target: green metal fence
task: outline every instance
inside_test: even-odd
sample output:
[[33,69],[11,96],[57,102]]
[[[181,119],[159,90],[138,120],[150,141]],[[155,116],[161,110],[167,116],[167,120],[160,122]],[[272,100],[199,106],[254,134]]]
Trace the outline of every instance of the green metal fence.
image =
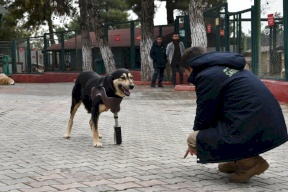
[[[265,0],[261,1],[255,0],[254,4],[251,8],[234,12],[229,12],[227,3],[208,9],[204,11],[204,20],[207,31],[208,47],[208,51],[231,51],[241,53],[246,57],[247,63],[246,67],[261,78],[268,78],[284,80],[288,81],[288,45],[287,41],[288,37],[288,4],[287,0],[279,1]],[[41,67],[45,68],[45,71],[82,71],[81,42],[80,31],[62,31],[53,33],[45,33],[44,36],[16,39],[10,42],[0,42],[0,54],[11,56],[11,69],[12,73],[38,73]],[[117,67],[124,67],[139,71],[141,65],[140,50],[140,44],[141,34],[139,21],[127,21],[123,22],[109,23],[104,24],[105,34],[110,43],[114,43],[111,48],[114,55]],[[154,36],[162,36],[165,44],[170,43],[173,32],[179,33],[181,39],[184,43],[186,48],[191,45],[191,35],[189,18],[186,14],[185,16],[177,16],[175,21],[174,26],[168,25],[155,26],[154,31]],[[92,37],[93,69],[100,73],[104,73],[105,69],[99,48],[95,42],[95,37]],[[126,40],[118,35],[119,30],[125,29]],[[125,45],[118,46],[116,41],[127,41]],[[272,18],[273,24],[270,23]]]

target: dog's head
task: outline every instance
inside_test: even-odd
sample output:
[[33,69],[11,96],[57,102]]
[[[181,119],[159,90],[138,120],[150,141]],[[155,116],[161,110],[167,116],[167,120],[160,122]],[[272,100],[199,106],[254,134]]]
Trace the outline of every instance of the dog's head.
[[[120,97],[130,96],[130,90],[134,88],[133,77],[129,71],[129,70],[122,68],[121,69],[117,69],[117,70],[108,75],[108,79],[106,79],[106,83],[108,81],[112,87],[113,91],[114,89],[114,94]],[[107,91],[107,88],[106,89]]]

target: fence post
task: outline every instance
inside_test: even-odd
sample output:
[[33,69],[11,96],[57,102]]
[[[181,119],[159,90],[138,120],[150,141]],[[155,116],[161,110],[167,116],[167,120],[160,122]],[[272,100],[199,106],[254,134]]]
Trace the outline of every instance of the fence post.
[[284,53],[285,75],[285,81],[288,81],[288,41],[287,43],[288,35],[288,4],[287,0],[283,0],[283,16],[284,32]]
[[30,38],[28,38],[26,39],[27,43],[27,47],[26,51],[27,59],[27,72],[30,73],[32,72],[31,56],[30,42]]
[[44,33],[44,41],[43,56],[44,62],[45,70],[48,70],[48,65],[47,50],[47,36],[46,38],[47,34],[48,33]]
[[131,45],[130,50],[130,57],[131,69],[135,69],[135,25],[134,21],[131,21],[130,24],[130,41]]
[[15,41],[14,38],[11,42],[11,57],[12,69],[12,73],[17,73],[16,58],[16,48]]
[[225,43],[226,51],[230,51],[230,26],[229,19],[230,15],[228,11],[228,3],[226,3],[224,4],[225,10],[225,34],[224,32],[225,38]]
[[65,65],[65,60],[64,62],[65,58],[65,47],[63,46],[65,46],[64,42],[65,44],[64,37],[64,32],[62,32],[60,33],[61,37],[61,48],[60,63],[60,68],[64,71],[66,70]]

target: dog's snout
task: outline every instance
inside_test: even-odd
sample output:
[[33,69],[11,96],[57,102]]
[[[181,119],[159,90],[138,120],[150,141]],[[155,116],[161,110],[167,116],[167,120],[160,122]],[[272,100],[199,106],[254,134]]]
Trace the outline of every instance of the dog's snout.
[[129,85],[129,89],[133,89],[134,87],[134,85]]

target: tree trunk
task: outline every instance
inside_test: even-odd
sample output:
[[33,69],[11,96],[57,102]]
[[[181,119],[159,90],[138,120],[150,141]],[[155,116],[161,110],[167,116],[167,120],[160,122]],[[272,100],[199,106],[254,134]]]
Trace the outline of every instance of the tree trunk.
[[166,4],[167,20],[167,24],[171,24],[174,23],[174,9],[173,5],[174,5],[172,0],[166,0]]
[[[50,14],[47,18],[49,19],[47,19],[49,34],[50,32],[49,38],[50,42],[50,46],[55,44],[54,34],[53,31],[54,33],[53,29],[53,25],[51,17],[52,14]],[[58,62],[57,58],[56,53],[54,50],[52,53],[52,66],[53,70],[58,67]]]
[[82,51],[82,70],[85,71],[93,71],[92,64],[92,52],[91,48],[92,46],[89,33],[89,20],[88,7],[87,0],[81,0],[79,1],[80,15],[80,21],[81,21],[80,25],[81,33]]
[[140,43],[141,61],[141,77],[142,81],[147,81],[151,80],[153,67],[152,60],[150,57],[150,50],[152,46],[154,37],[154,25],[153,21],[154,15],[154,0],[142,0],[141,19],[141,39]]
[[104,62],[106,73],[110,73],[116,70],[116,65],[112,51],[108,44],[107,38],[105,37],[103,23],[104,23],[100,16],[99,11],[99,9],[95,3],[91,3],[93,2],[90,0],[88,0],[91,6],[89,10],[92,23],[93,29],[95,33],[96,39],[99,46],[102,57],[102,58]]
[[190,0],[189,5],[189,16],[190,22],[191,36],[192,44],[191,42],[191,47],[199,46],[202,47],[207,48],[207,38],[205,26],[203,16],[203,4],[202,0]]

